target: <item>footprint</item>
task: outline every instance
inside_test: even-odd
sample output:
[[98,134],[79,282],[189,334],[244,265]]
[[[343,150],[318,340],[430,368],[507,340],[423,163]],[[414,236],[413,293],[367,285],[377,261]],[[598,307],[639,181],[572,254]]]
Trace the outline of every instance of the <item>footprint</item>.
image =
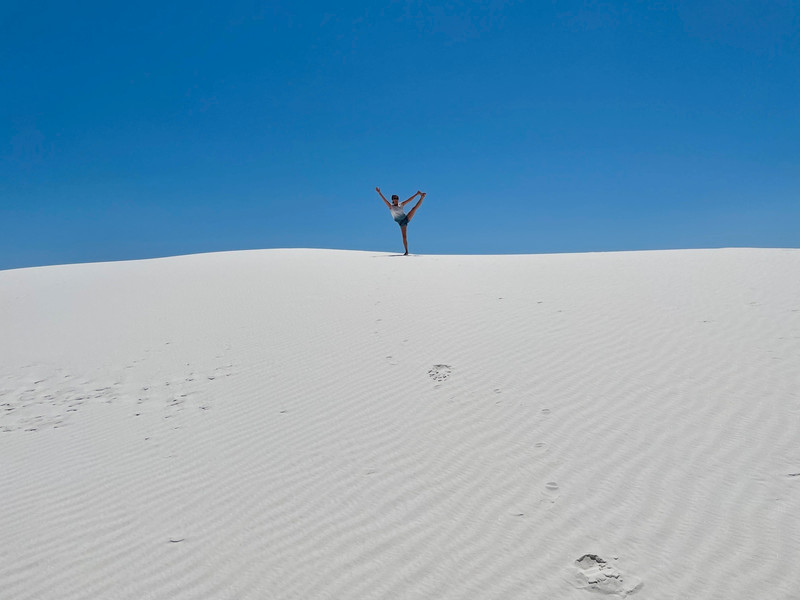
[[638,578],[624,574],[605,559],[595,554],[585,554],[575,561],[576,568],[575,579],[577,587],[610,595],[615,595],[619,597],[624,597],[637,591],[642,587],[642,581]]
[[428,375],[435,381],[440,382],[446,380],[450,375],[452,371],[451,367],[449,365],[439,364],[440,365],[435,365],[428,371]]
[[534,455],[538,456],[544,454],[548,451],[548,447],[546,443],[542,442],[538,442],[534,444],[533,449]]
[[552,481],[545,484],[544,489],[542,493],[545,498],[551,502],[555,502],[559,495],[559,487],[557,483]]
[[223,365],[215,368],[214,376],[220,376],[229,377],[233,374],[232,372],[233,364]]

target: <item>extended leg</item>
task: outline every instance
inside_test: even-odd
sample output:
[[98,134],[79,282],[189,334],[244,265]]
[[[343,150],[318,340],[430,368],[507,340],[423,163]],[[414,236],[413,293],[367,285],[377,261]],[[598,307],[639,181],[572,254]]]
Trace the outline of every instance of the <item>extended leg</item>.
[[409,221],[412,219],[415,213],[422,203],[424,199],[424,196],[420,198],[420,199],[407,215]]
[[408,255],[407,233],[407,226],[402,226],[401,229],[404,247],[405,249],[405,255]]

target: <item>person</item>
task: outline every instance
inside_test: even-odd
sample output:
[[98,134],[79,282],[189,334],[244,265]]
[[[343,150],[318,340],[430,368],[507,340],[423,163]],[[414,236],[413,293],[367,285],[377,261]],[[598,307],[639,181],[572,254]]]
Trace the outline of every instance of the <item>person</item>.
[[[375,189],[391,212],[393,219],[397,222],[401,229],[403,243],[405,251],[404,255],[408,256],[407,230],[407,226],[424,200],[426,194],[418,190],[412,197],[400,203],[398,195],[392,195],[391,205],[386,199],[381,192],[380,188],[376,187]],[[421,196],[419,200],[406,216],[403,207],[414,200],[417,196]]]

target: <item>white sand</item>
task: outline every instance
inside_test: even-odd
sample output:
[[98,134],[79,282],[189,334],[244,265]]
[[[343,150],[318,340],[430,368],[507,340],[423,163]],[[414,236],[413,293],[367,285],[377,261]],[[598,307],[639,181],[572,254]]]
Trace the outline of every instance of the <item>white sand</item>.
[[361,252],[282,250],[212,254],[155,260],[0,271],[0,599],[29,599],[591,599],[598,592],[651,599],[800,599],[800,250],[727,249],[534,256],[398,256]]

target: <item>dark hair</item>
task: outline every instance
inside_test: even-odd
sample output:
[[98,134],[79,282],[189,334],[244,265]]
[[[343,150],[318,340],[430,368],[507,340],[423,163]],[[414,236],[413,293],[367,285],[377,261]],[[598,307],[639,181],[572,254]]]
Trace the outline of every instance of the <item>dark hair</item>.
[[393,194],[391,198],[394,200],[395,199],[399,199],[399,196],[395,194],[394,196]]

